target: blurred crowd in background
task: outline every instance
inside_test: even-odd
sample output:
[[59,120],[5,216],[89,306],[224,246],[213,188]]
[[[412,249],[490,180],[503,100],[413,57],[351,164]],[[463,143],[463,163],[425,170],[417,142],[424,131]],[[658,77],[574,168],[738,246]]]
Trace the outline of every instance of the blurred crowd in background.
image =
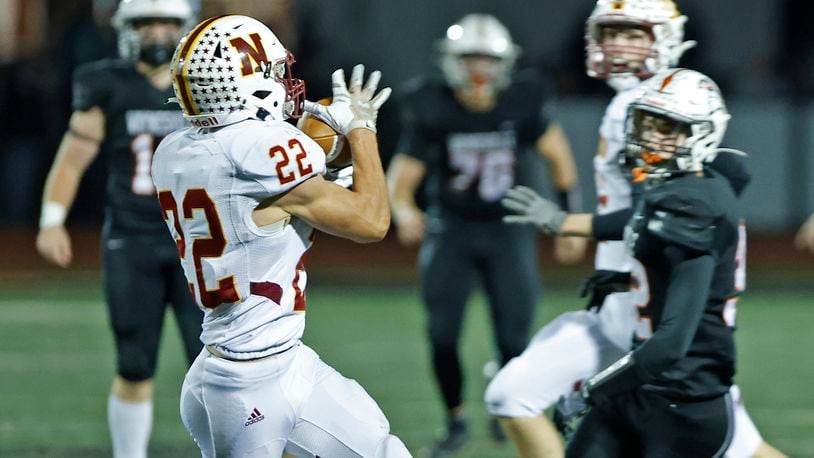
[[[330,95],[330,72],[360,62],[384,72],[384,83],[397,89],[407,80],[432,68],[436,59],[433,44],[452,22],[468,12],[492,13],[506,23],[523,51],[518,66],[537,69],[549,83],[554,99],[588,97],[608,101],[611,91],[584,74],[584,22],[595,2],[586,0],[565,3],[548,0],[513,2],[486,0],[409,1],[375,0],[194,0],[200,18],[232,13],[251,15],[267,23],[299,60],[294,71],[308,82],[309,100]],[[80,64],[117,55],[116,38],[110,22],[117,0],[0,0],[0,105],[0,226],[34,226],[38,216],[42,185],[70,115],[72,72]],[[677,2],[689,19],[686,36],[704,44],[687,54],[681,64],[709,74],[720,84],[726,97],[753,100],[782,100],[792,107],[809,104],[814,96],[814,27],[810,25],[814,4],[804,0],[686,0]],[[101,220],[106,163],[96,160],[85,180],[69,220],[94,223]],[[394,152],[397,132],[397,99],[380,116],[380,144],[385,163]],[[799,204],[782,227],[790,230],[809,209]],[[807,143],[786,138],[790,148]],[[806,159],[810,152],[798,152],[796,157]],[[576,155],[593,155],[593,151],[576,151]]]

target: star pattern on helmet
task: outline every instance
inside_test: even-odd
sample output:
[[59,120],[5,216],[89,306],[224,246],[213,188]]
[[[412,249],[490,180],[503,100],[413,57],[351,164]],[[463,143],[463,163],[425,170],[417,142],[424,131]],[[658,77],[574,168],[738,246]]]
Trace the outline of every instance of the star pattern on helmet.
[[229,31],[222,31],[212,27],[197,40],[187,66],[186,70],[192,84],[190,90],[193,100],[202,113],[230,113],[241,110],[245,101],[239,95],[235,72],[239,70],[239,66],[232,65],[235,60],[230,53],[231,49],[226,41],[234,34]]

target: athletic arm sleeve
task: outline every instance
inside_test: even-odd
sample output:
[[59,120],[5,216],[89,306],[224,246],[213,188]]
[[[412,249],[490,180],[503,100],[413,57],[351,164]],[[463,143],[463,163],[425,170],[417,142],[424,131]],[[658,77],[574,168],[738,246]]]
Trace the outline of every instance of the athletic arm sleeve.
[[624,229],[628,222],[634,214],[634,208],[627,208],[603,215],[594,215],[592,222],[592,233],[594,238],[601,241],[610,240],[622,240],[624,235]]

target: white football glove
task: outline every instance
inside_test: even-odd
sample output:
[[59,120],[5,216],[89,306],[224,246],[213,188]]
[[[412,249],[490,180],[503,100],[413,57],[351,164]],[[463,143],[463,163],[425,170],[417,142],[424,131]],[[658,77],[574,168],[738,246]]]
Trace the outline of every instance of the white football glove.
[[332,75],[332,84],[333,96],[332,103],[327,106],[305,100],[304,109],[320,119],[340,134],[347,135],[352,129],[363,128],[376,132],[376,121],[379,108],[384,104],[392,92],[390,88],[383,89],[374,96],[382,74],[378,71],[372,72],[363,88],[364,65],[358,64],[353,69],[350,82],[350,89],[346,85],[344,71],[338,68]]
[[503,222],[511,224],[534,224],[542,232],[548,235],[558,235],[561,227],[567,215],[557,204],[540,196],[532,189],[522,186],[517,186],[508,190],[505,196],[501,201],[502,206],[518,214],[503,216]]

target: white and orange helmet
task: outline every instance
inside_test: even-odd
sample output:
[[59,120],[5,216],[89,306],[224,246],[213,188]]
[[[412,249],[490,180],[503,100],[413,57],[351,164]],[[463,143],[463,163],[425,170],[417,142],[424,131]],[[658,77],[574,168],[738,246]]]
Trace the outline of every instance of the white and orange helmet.
[[247,16],[231,15],[207,19],[199,24],[179,43],[171,63],[175,101],[181,105],[184,117],[193,125],[200,127],[211,127],[227,125],[250,118],[282,120],[301,116],[305,92],[305,82],[292,77],[291,66],[295,61],[294,57],[283,45],[269,28],[260,22]]
[[[663,70],[644,83],[638,98],[629,105],[626,129],[626,154],[643,159],[648,176],[663,177],[702,170],[704,164],[712,161],[719,151],[738,151],[719,148],[725,134],[730,116],[720,90],[713,80],[699,72],[681,68]],[[662,144],[644,139],[642,133],[642,127],[639,123],[645,113],[669,119],[684,130],[686,138],[679,144]],[[663,162],[656,154],[663,151],[672,153],[672,158]]]
[[[662,70],[676,66],[681,55],[697,43],[690,41],[684,41],[684,27],[687,17],[681,14],[673,0],[598,0],[594,9],[586,22],[586,69],[589,76],[596,79],[611,80],[615,78],[634,78],[640,80],[647,79]],[[636,49],[632,48],[615,49],[610,45],[604,45],[601,40],[601,27],[614,25],[619,26],[633,26],[640,27],[649,32],[653,40],[651,48]],[[612,64],[607,55],[621,51],[637,54],[643,56],[643,64],[640,70],[634,74],[618,74],[611,71]]]

